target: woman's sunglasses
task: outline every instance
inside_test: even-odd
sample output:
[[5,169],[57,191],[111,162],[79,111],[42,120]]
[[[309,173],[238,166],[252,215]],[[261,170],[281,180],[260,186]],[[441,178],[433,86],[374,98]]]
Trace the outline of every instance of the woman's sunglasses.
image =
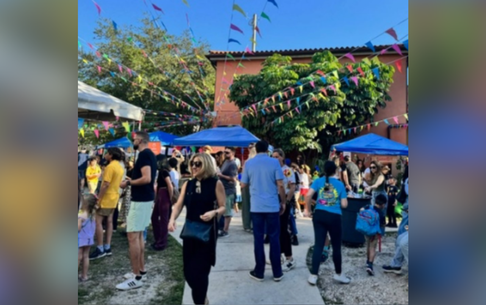
[[376,169],[378,167],[373,166],[371,167],[369,168],[371,169]]
[[194,167],[198,168],[202,167],[202,162],[198,161],[191,161],[190,164],[191,168]]

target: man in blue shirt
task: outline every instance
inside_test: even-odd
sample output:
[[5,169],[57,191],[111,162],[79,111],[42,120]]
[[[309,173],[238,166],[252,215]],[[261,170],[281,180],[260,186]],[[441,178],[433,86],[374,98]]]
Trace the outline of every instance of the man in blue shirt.
[[251,216],[253,224],[254,244],[254,251],[256,263],[254,270],[250,271],[250,277],[255,280],[260,282],[264,280],[265,263],[264,240],[264,231],[266,227],[270,242],[270,258],[274,279],[276,282],[280,281],[283,277],[280,255],[280,216],[284,213],[286,206],[286,199],[285,188],[283,182],[284,178],[282,169],[278,161],[268,156],[268,142],[261,141],[256,144],[256,149],[257,155],[252,159],[246,162],[241,181],[241,187],[244,188],[250,185],[251,203]]

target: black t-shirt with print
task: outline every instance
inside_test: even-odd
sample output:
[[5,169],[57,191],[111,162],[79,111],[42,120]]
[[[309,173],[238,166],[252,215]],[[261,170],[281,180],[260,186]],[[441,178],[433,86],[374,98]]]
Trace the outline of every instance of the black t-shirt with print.
[[151,183],[139,186],[131,185],[131,191],[132,201],[141,202],[146,202],[155,200],[155,195],[154,186],[157,168],[156,163],[156,159],[154,153],[148,148],[139,153],[138,158],[136,162],[131,176],[132,180],[136,180],[142,177],[141,169],[146,166],[150,166],[151,178]]

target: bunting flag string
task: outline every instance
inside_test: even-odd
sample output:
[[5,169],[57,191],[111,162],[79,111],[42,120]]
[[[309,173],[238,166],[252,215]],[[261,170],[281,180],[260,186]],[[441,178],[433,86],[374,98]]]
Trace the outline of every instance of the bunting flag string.
[[[313,84],[314,84],[315,79],[314,81],[313,75],[318,75],[321,80],[322,80],[323,76],[326,80],[329,76],[335,75],[333,76],[338,77],[338,71],[345,70],[345,69],[349,70],[350,73],[353,73],[352,67],[350,67],[349,65],[339,70],[335,70],[326,74],[319,70],[313,72],[308,76],[301,79],[303,80],[307,80],[307,81],[303,83],[299,81],[294,85],[286,88],[282,91],[275,93],[271,96],[267,97],[262,100],[256,102],[253,104],[259,105],[263,103],[266,99],[271,98],[276,95],[283,92],[288,92],[294,87],[298,86],[301,92],[302,92],[303,85],[304,86],[308,84],[312,87],[314,88]],[[343,58],[343,57],[347,57],[351,54],[349,53],[346,54],[337,59],[339,60]],[[393,48],[393,46],[389,46],[383,50],[388,50]],[[373,54],[372,53],[373,58],[380,56],[378,55],[373,56]],[[377,78],[379,79],[379,75]],[[360,74],[362,74],[361,71]]]
[[[113,60],[117,65],[119,70],[122,74],[123,72],[123,68],[126,68],[125,69],[130,76],[131,77],[137,77],[138,81],[140,82],[142,78],[134,71],[128,67],[123,65],[115,60]],[[171,82],[174,82],[177,87],[181,89],[182,92],[186,91],[174,80],[174,79],[169,73],[165,72],[166,75]],[[201,107],[193,100],[191,96],[186,93],[184,93],[193,103],[198,109],[199,107],[199,111],[202,111]],[[112,59],[109,58],[108,55],[104,54],[103,58],[104,58],[111,64]],[[146,81],[148,84],[158,88],[158,87],[154,85],[150,82]],[[101,73],[102,68],[98,66],[98,72]],[[96,50],[92,45],[88,43],[94,51],[95,50]],[[82,58],[83,62],[87,63],[87,59],[83,59]],[[126,83],[127,81],[124,77],[121,77]],[[85,42],[84,39],[83,39],[79,37],[81,40]],[[109,73],[113,76],[111,72]],[[166,91],[164,90],[162,89],[162,91]],[[162,68],[161,71],[163,72]],[[192,105],[191,108],[193,108]]]
[[[173,47],[170,51],[174,50],[175,52],[174,56],[182,67],[186,74],[190,80],[191,85],[197,94],[201,103],[206,110],[209,111],[209,102],[205,102],[198,89],[191,75],[190,70],[187,66],[180,53],[177,47]],[[144,1],[148,11],[152,17],[155,25],[160,29],[159,24],[158,26],[157,20],[152,13],[152,12],[148,7],[147,3]],[[202,82],[204,86],[206,98],[208,98],[209,92],[202,78]],[[173,45],[172,44],[169,37],[165,33],[164,38],[169,45]],[[164,28],[166,32],[168,32],[167,27],[160,21]],[[162,70],[162,68],[155,66],[154,62],[151,60],[155,67]]]
[[94,1],[92,1],[94,4],[97,10],[98,14],[99,15],[100,15],[102,10],[99,4],[98,4]]
[[[311,92],[301,96],[290,99],[289,101],[291,101],[299,99],[299,102],[302,97],[309,96],[309,99],[304,103],[307,107],[308,111],[310,109],[309,102],[310,100],[314,100],[317,103],[319,103],[319,98],[322,100],[327,101],[329,100],[327,96],[324,96],[321,92],[318,99],[315,95],[315,92]],[[258,109],[255,109],[256,108],[254,104],[250,106],[246,107],[242,110],[240,110],[240,114],[241,112],[243,116],[250,114],[248,113],[253,114],[253,110],[254,108],[255,110],[255,114]],[[332,89],[336,94],[336,90],[337,92],[336,86],[340,86],[341,82],[334,84],[328,86],[328,89]],[[288,103],[288,101],[285,101],[271,106],[273,109],[275,114],[277,112],[275,108],[276,105],[282,106],[283,103]],[[286,116],[289,115],[288,112],[271,122],[271,124],[273,124],[281,118]],[[406,57],[402,57],[404,58],[397,59],[391,62],[390,62],[386,64],[390,64],[398,60],[401,60]],[[268,108],[264,109],[269,113]],[[288,111],[292,113],[293,110]]]
[[[351,134],[351,130],[352,131],[357,134],[359,129],[359,133],[360,132],[365,128],[369,131],[372,126],[371,125],[375,127],[379,126],[380,123],[385,123],[390,128],[408,128],[408,114],[401,114],[403,115],[399,115],[376,121],[372,123],[368,123],[361,125],[353,127],[350,127],[342,129],[337,132],[338,136],[342,131],[345,136],[347,132],[348,133]],[[399,122],[399,117],[403,117],[407,120],[404,124]],[[395,125],[390,124],[388,120],[393,119],[395,123]]]
[[[221,90],[220,91],[216,100],[215,106],[217,107],[225,103],[225,100],[221,97],[227,97],[227,91],[230,90],[232,84],[237,73],[239,68],[245,68],[241,63],[245,58],[246,53],[253,54],[248,45],[240,59],[238,64],[232,74],[232,77],[227,87]],[[231,20],[230,24],[233,25],[233,12],[236,11],[240,12],[246,18],[246,14],[236,2],[235,0],[234,0],[232,10]],[[269,2],[273,4],[278,8],[278,6],[275,0],[267,0],[264,5],[261,14],[258,18],[259,21],[261,18],[265,18],[264,15],[270,22],[270,18],[265,14],[265,10],[268,3]],[[234,61],[236,59],[227,51],[225,58],[223,69],[223,77],[226,75],[227,59],[230,58]],[[260,37],[262,37],[260,30],[257,26],[256,30]],[[230,39],[231,31],[231,27],[228,35],[228,39]],[[228,51],[230,40],[228,40],[227,49]],[[249,40],[253,42],[252,38]]]
[[[156,92],[144,86],[140,86],[140,85],[134,82],[129,81],[125,78],[113,72],[99,66],[96,66],[99,70],[108,72],[112,72],[113,74],[110,73],[110,75],[118,77],[127,83],[131,83],[131,85],[140,87],[143,89],[155,94],[163,99],[168,102],[170,101],[172,104],[181,106],[184,108],[186,108],[194,113],[199,113],[203,114],[202,109],[197,109],[183,101],[183,100],[175,96],[171,93],[161,88],[150,82],[144,78],[140,79],[145,82],[149,85],[158,90],[162,93]],[[84,59],[83,58],[83,62],[90,64],[95,64]],[[133,76],[135,76],[134,71],[132,71]],[[142,76],[136,75],[140,77]],[[169,100],[168,95],[170,98]]]
[[[190,69],[178,58],[177,54],[172,54],[172,49],[170,53],[178,60],[178,62],[184,67],[183,72],[187,73],[187,76],[190,78],[193,88],[201,101],[201,103],[206,110],[209,111],[209,102],[205,103],[191,76]],[[156,66],[154,60],[148,56],[144,50],[139,46],[133,42],[133,38],[129,37],[127,42],[132,42],[133,46],[140,49],[146,58],[148,58],[154,66],[160,70],[165,74],[161,66]],[[209,95],[209,91],[205,83],[203,78],[204,73],[201,67],[203,64],[198,61],[198,69],[201,71],[202,83],[204,87],[204,93],[207,99]],[[149,8],[145,0],[144,3],[151,16],[154,21],[154,24],[158,27],[156,20]],[[202,108],[187,94],[185,94],[197,108]],[[179,84],[175,81],[173,77],[168,76],[168,80],[175,83],[180,88]],[[116,35],[117,27],[116,23],[112,20],[113,26]],[[169,45],[170,44],[170,40],[164,33],[164,37]],[[151,2],[152,6],[156,6],[163,13],[162,9],[153,3]],[[192,29],[190,29],[193,34],[193,39],[197,45]],[[162,21],[160,21],[164,27],[167,33],[167,29]],[[96,56],[101,57],[98,51]],[[187,91],[181,88],[181,91]],[[91,49],[95,49],[90,45]],[[174,50],[178,53],[177,49]],[[153,8],[157,11],[158,9]]]
[[[302,98],[306,96],[311,96],[315,93],[319,93],[320,92],[327,97],[328,95],[328,91],[331,90],[336,94],[337,90],[336,85],[340,85],[344,81],[349,87],[350,85],[348,76],[344,76],[337,83],[333,84],[327,84],[327,79],[326,82],[327,86],[323,88],[313,88],[315,90],[305,94],[301,95],[298,97],[291,98],[290,101],[297,100],[298,98]],[[262,106],[262,102],[258,102],[250,105],[239,110],[245,113],[248,109],[252,109],[252,107],[259,107],[258,110],[261,108],[265,108],[265,101],[268,103],[270,99],[275,102],[276,97],[282,94],[282,92],[275,93],[271,98],[264,98]],[[379,68],[374,68],[369,71],[364,72],[363,75],[360,74],[361,77],[365,77],[368,73],[373,73],[378,80],[380,77]],[[387,66],[396,62],[396,61],[400,61],[408,57],[408,55],[386,63]],[[350,77],[356,86],[359,86],[358,75]],[[287,90],[287,92],[290,91],[292,90]]]

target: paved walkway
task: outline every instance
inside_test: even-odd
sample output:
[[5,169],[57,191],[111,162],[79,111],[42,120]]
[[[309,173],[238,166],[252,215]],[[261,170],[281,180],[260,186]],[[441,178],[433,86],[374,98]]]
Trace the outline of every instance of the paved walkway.
[[[237,213],[233,219],[230,227],[229,236],[218,239],[217,252],[217,263],[210,273],[208,297],[210,304],[325,304],[317,287],[307,284],[307,278],[309,273],[306,263],[306,256],[308,248],[313,242],[313,231],[311,219],[297,219],[298,235],[300,246],[293,246],[294,258],[297,262],[297,266],[286,274],[281,282],[273,282],[271,267],[267,264],[264,282],[256,282],[249,277],[248,272],[254,268],[253,235],[243,231],[241,213]],[[179,236],[185,219],[185,209],[177,221],[177,231],[171,234],[180,242]],[[190,287],[186,284],[182,304],[193,304]],[[265,245],[267,256],[269,252],[268,245]]]

